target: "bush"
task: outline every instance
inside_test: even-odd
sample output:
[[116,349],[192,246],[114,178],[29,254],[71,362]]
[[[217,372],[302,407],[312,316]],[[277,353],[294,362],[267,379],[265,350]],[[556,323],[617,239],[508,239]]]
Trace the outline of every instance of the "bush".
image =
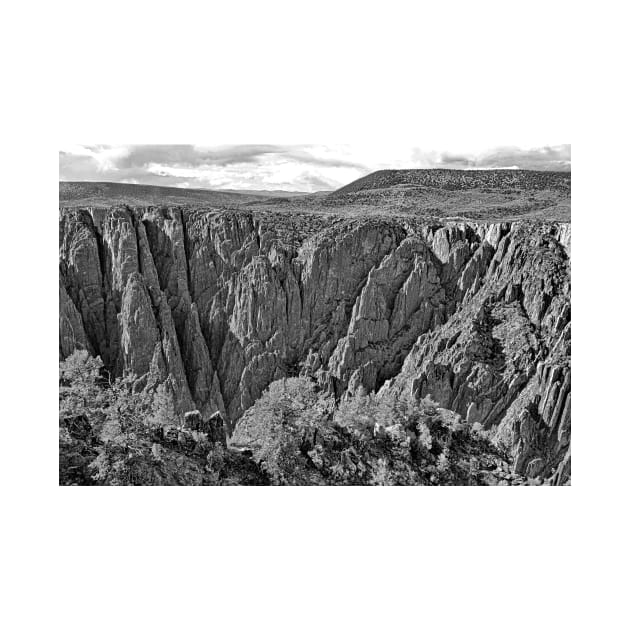
[[495,468],[499,456],[486,439],[472,435],[469,428],[457,414],[440,408],[429,400],[416,400],[409,394],[392,393],[360,395],[343,400],[335,410],[332,396],[318,390],[314,383],[303,377],[274,382],[236,426],[232,441],[252,449],[255,460],[269,476],[272,483],[282,485],[323,484],[356,485],[467,484],[484,483],[476,465],[480,460]]
[[378,395],[362,393],[336,404],[333,397],[307,378],[288,378],[273,382],[237,424],[231,441],[234,448],[229,449],[209,438],[209,434],[181,426],[168,380],[155,389],[141,389],[132,375],[112,381],[105,375],[101,360],[79,350],[60,365],[60,417],[59,432],[60,484],[147,485],[180,484],[252,484],[270,483],[278,485],[402,485],[487,484],[489,472],[505,463],[505,459],[489,442],[486,433],[461,421],[459,415],[441,408],[429,400],[418,400],[408,393],[386,391]]
[[[287,484],[308,484],[318,482],[317,465],[319,454],[315,447],[318,433],[325,430],[330,423],[328,418],[332,409],[333,401],[331,397],[319,393],[314,383],[304,378],[288,378],[273,382],[258,401],[249,409],[237,425],[232,437],[232,444],[250,447],[254,452],[254,459],[273,482],[280,485]],[[310,450],[313,456],[309,460],[314,469],[304,460]]]
[[132,374],[112,381],[103,373],[101,360],[81,351],[73,354],[60,364],[59,471],[61,485],[184,485],[236,483],[260,484],[267,482],[248,458],[227,452],[221,444],[210,443],[206,433],[181,428],[180,418],[175,409],[169,380],[154,389],[141,389]]

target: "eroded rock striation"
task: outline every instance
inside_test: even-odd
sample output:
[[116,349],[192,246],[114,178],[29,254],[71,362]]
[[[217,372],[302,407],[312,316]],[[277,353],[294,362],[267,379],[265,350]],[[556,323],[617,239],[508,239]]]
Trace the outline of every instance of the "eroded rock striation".
[[77,347],[99,355],[112,374],[135,373],[141,385],[168,382],[180,412],[198,411],[205,420],[219,411],[231,428],[273,380],[298,374],[310,375],[338,398],[355,395],[359,390],[407,389],[494,431],[496,441],[510,450],[517,473],[565,484],[570,478],[570,223],[429,223],[411,218],[347,218],[331,216],[311,230],[285,215],[258,217],[247,211],[232,212],[187,208],[117,208],[108,210],[72,208],[60,210],[60,358],[65,358]]

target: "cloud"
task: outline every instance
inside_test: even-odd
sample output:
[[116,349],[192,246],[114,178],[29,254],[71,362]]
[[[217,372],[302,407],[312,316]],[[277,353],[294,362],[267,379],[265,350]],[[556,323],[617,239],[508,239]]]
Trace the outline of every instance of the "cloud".
[[265,158],[274,157],[280,160],[330,167],[352,167],[365,168],[365,164],[359,164],[355,161],[342,158],[338,155],[317,154],[318,147],[307,145],[273,145],[260,144],[256,145],[228,145],[213,147],[186,145],[133,145],[119,148],[105,147],[101,148],[98,155],[106,154],[111,166],[119,170],[146,167],[153,164],[183,168],[192,168],[261,163]]
[[235,164],[245,164],[257,162],[261,156],[274,152],[276,148],[272,145],[246,145],[224,146],[212,148],[197,147],[192,145],[136,145],[128,147],[127,155],[118,160],[115,167],[122,169],[147,166],[155,163],[173,166],[192,168],[207,165],[214,165],[223,166]]
[[59,152],[59,178],[65,181],[96,181],[135,182],[144,184],[196,188],[305,191],[332,190],[375,170],[386,168],[521,168],[547,170],[570,170],[570,145],[551,146],[532,149],[513,147],[500,147],[483,152],[426,150],[410,147],[327,145],[286,145],[253,144],[208,146],[183,145],[83,145],[64,147]]
[[303,174],[299,181],[304,187],[305,190],[315,190],[319,191],[330,190],[334,190],[342,186],[344,183],[327,178],[315,176],[316,175]]
[[569,144],[555,146],[549,146],[531,149],[524,149],[516,147],[500,147],[492,150],[477,154],[450,153],[446,152],[437,155],[436,165],[445,168],[480,169],[493,169],[512,168],[536,170],[571,171],[571,149]]

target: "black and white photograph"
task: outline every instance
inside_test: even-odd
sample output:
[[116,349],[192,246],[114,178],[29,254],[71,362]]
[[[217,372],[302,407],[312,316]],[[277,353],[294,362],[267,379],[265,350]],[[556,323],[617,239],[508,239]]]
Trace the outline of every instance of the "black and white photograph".
[[402,630],[417,628],[456,630],[626,630],[630,526],[624,484],[630,424],[627,420],[627,200],[627,20],[620,2],[413,0],[266,0],[112,0],[108,3],[61,0],[11,4],[3,11],[3,48],[2,413],[2,628],[21,630]]
[[571,478],[571,146],[490,147],[476,154],[413,147],[365,151],[348,145],[221,145],[84,145],[65,147],[59,154],[59,480],[64,485],[570,485]]

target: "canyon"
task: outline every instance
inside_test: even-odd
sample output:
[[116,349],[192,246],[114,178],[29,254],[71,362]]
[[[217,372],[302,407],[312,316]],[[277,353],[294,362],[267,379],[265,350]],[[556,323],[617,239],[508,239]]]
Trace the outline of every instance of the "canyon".
[[[364,393],[409,395],[429,399],[487,431],[493,441],[509,452],[514,473],[560,485],[570,483],[571,321],[570,286],[571,228],[569,211],[570,174],[524,175],[516,182],[481,174],[481,181],[423,180],[413,194],[449,194],[449,209],[457,196],[485,185],[494,199],[510,197],[509,211],[495,204],[486,218],[478,202],[474,216],[442,216],[440,212],[397,211],[387,202],[379,205],[378,199],[394,199],[401,184],[409,197],[410,176],[378,175],[378,196],[365,182],[329,196],[337,201],[332,209],[318,197],[285,203],[247,198],[236,207],[211,207],[205,204],[176,205],[66,204],[59,199],[59,360],[82,348],[101,359],[110,375],[135,374],[139,389],[166,383],[181,414],[197,410],[203,418],[222,416],[229,436],[271,383],[285,377],[304,376],[339,402]],[[345,195],[371,195],[370,212],[343,210]],[[531,198],[532,190],[537,196],[526,219],[513,216],[519,200]],[[544,195],[562,197],[547,220],[539,201]]]

